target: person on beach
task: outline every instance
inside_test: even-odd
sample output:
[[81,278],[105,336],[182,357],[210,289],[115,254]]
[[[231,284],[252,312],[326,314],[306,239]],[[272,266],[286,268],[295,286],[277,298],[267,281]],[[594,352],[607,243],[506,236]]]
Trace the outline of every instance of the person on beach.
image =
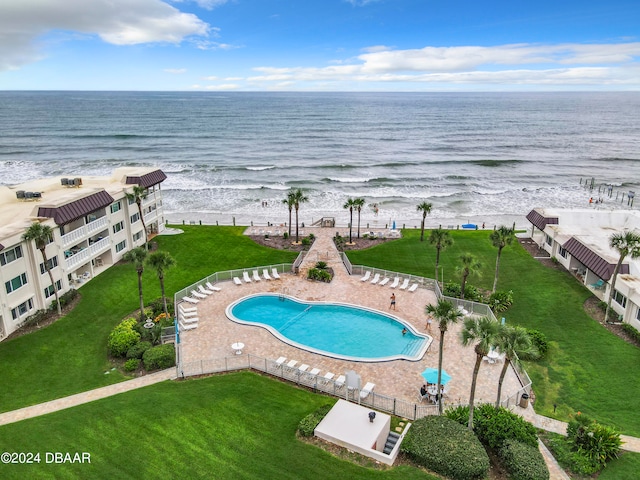
[[427,321],[426,328],[427,331],[431,331],[432,319],[431,317],[427,317]]
[[391,301],[389,309],[392,309],[392,307],[395,311],[396,307],[396,300],[395,293],[392,293],[391,297],[390,298]]

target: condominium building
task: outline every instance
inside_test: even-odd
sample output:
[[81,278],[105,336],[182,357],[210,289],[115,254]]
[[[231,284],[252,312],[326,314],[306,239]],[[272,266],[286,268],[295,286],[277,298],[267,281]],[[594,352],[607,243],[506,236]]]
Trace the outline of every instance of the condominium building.
[[[164,218],[160,185],[167,178],[162,170],[151,168],[126,168],[116,169],[110,177],[59,177],[36,180],[10,187],[0,185],[0,322],[0,340],[5,338],[14,331],[31,315],[50,306],[55,297],[54,288],[44,265],[42,255],[33,241],[23,241],[23,236],[33,222],[40,222],[52,228],[53,236],[45,251],[53,277],[60,295],[88,281],[119,261],[127,251],[145,243],[144,221],[149,238],[164,228]],[[142,216],[135,201],[127,198],[136,185],[145,189],[141,206]]]
[[[537,208],[528,213],[527,218],[532,225],[531,237],[541,249],[545,250],[601,300],[608,301],[611,290],[614,270],[620,257],[620,253],[609,245],[612,234],[630,230],[640,233],[640,212],[632,210],[600,210],[595,208],[574,210],[548,209]],[[628,323],[640,330],[640,260],[627,257],[623,262],[618,273],[611,305],[614,312],[611,319]]]

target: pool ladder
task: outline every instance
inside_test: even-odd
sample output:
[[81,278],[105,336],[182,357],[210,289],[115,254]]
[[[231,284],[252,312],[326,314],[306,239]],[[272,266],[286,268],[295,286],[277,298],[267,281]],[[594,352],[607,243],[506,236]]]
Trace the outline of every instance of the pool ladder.
[[285,301],[286,297],[287,294],[288,296],[288,288],[286,287],[284,287],[279,295],[279,301]]

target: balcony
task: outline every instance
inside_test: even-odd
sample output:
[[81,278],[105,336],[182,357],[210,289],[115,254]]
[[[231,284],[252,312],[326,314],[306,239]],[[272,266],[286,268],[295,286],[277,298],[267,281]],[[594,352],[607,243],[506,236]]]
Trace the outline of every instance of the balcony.
[[66,234],[61,237],[63,247],[65,247],[75,243],[78,243],[84,239],[88,235],[105,228],[108,224],[108,218],[104,216],[96,219],[83,226],[80,227]]
[[90,256],[93,257],[102,253],[110,247],[110,238],[104,238],[92,244],[89,248]]
[[85,248],[64,259],[67,265],[67,269],[70,270],[88,261],[91,255],[90,250]]
[[108,220],[107,216],[103,216],[103,217],[98,218],[87,224],[85,228],[86,228],[87,234],[91,234],[102,229],[106,228],[108,224]]

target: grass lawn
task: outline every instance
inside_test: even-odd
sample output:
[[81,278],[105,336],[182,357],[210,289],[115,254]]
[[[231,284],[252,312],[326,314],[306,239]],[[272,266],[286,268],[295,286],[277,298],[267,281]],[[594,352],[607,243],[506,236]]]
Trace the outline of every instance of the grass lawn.
[[[335,399],[319,395],[249,372],[241,372],[202,379],[163,383],[48,415],[0,427],[0,452],[41,452],[41,463],[33,465],[0,465],[2,479],[43,478],[116,478],[121,479],[162,478],[253,479],[315,479],[319,478],[380,479],[436,479],[417,468],[404,466],[383,470],[362,467],[337,458],[316,447],[297,440],[295,434],[299,421],[321,405],[334,403]],[[45,464],[45,452],[88,452],[91,456],[91,464]]]
[[[514,245],[503,249],[498,289],[514,291],[514,304],[504,315],[508,322],[543,331],[551,343],[551,349],[545,361],[527,364],[526,368],[533,381],[537,413],[565,420],[578,410],[588,414],[602,423],[614,426],[626,434],[640,436],[640,417],[637,413],[637,400],[640,396],[640,384],[634,367],[640,364],[640,349],[628,344],[612,334],[584,313],[583,303],[592,294],[567,273],[548,268],[540,264],[518,245]],[[361,264],[434,278],[435,248],[428,243],[419,241],[420,230],[405,230],[403,239],[365,250],[347,252],[352,264]],[[483,277],[468,279],[469,283],[488,290],[492,287],[497,251],[491,244],[486,231],[452,231],[454,245],[441,253],[445,281],[460,282],[460,277],[454,274],[460,253],[472,252],[483,264]],[[554,403],[558,407],[554,415]]]
[[[133,265],[122,264],[114,266],[80,288],[82,299],[71,313],[51,326],[35,333],[0,343],[0,364],[4,365],[3,374],[0,378],[0,411],[8,411],[121,381],[126,378],[117,371],[110,372],[111,365],[107,359],[106,343],[109,332],[124,316],[138,308],[137,274]],[[177,261],[177,266],[167,272],[165,280],[167,294],[171,295],[176,291],[213,272],[241,267],[293,261],[297,253],[278,251],[257,245],[242,234],[243,227],[198,227],[184,226],[185,235],[156,237],[160,248],[168,250]],[[161,295],[156,274],[147,268],[143,278],[144,298],[149,301]]]

